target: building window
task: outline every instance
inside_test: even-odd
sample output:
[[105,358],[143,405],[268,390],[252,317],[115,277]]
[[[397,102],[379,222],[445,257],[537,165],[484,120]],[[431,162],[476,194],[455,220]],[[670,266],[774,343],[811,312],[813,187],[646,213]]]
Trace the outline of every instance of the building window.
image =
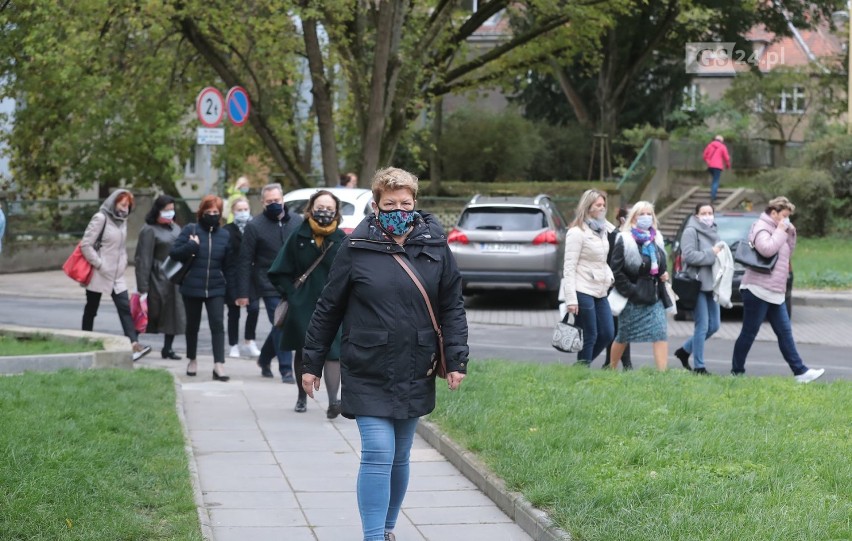
[[794,86],[790,91],[786,90],[782,90],[776,110],[777,113],[785,114],[803,114],[806,105],[804,88],[799,86]]
[[681,107],[682,110],[691,111],[695,111],[698,102],[700,98],[700,91],[698,85],[693,83],[683,88],[683,101]]

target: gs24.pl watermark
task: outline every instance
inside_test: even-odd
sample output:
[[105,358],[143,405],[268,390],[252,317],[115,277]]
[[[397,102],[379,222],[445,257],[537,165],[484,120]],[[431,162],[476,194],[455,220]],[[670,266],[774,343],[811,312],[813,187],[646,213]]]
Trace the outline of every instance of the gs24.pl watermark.
[[785,51],[783,47],[767,51],[763,48],[750,51],[735,48],[735,42],[690,42],[685,44],[685,65],[686,73],[701,74],[735,75],[737,71],[756,66],[766,70],[785,63]]

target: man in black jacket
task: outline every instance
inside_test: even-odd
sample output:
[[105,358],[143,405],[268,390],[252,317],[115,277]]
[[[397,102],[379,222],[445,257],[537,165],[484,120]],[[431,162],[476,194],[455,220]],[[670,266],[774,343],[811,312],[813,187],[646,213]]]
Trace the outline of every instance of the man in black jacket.
[[[267,274],[269,269],[289,235],[298,229],[304,218],[296,214],[290,215],[283,203],[283,188],[279,183],[265,185],[261,192],[261,200],[265,209],[261,215],[257,216],[245,226],[237,273],[237,305],[246,306],[249,301],[249,291],[252,284],[258,296],[263,298],[269,321],[273,322],[275,309],[281,301],[280,295],[269,279]],[[280,330],[273,326],[262,347],[258,363],[264,377],[272,377],[270,366],[273,355],[278,357],[280,374],[284,383],[294,383],[291,352],[279,350],[281,339]]]

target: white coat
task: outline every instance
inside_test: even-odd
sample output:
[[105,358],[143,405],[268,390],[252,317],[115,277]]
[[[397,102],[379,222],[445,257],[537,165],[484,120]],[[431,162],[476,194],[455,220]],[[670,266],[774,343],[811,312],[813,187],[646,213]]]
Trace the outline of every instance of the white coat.
[[[614,282],[614,277],[611,269],[607,263],[607,257],[609,250],[609,242],[606,234],[602,235],[592,230],[587,225],[582,227],[576,226],[570,228],[566,235],[563,277],[563,288],[566,305],[578,305],[577,291],[598,298],[605,298]],[[607,223],[605,233],[610,233],[614,228],[613,224]]]

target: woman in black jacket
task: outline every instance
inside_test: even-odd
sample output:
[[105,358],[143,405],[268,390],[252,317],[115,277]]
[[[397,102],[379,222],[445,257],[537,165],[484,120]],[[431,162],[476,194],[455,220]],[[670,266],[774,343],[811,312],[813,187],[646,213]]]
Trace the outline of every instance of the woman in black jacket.
[[310,397],[319,387],[323,366],[341,323],[342,414],[357,421],[363,447],[357,485],[358,501],[365,541],[395,539],[392,534],[407,487],[409,474],[409,455],[418,418],[434,410],[438,339],[422,293],[393,255],[398,255],[419,277],[442,331],[449,389],[457,389],[465,376],[468,356],[467,325],[461,290],[461,277],[441,226],[430,215],[414,212],[418,184],[415,176],[398,168],[378,170],[372,182],[374,212],[360,223],[340,248],[308,328],[303,352],[304,372],[301,383]]
[[[238,196],[231,201],[230,210],[231,223],[226,224],[224,228],[229,234],[229,247],[230,251],[228,264],[226,301],[228,310],[227,322],[228,342],[230,349],[227,357],[240,358],[242,354],[239,342],[239,324],[241,308],[236,302],[238,296],[238,281],[237,272],[243,234],[246,226],[252,219],[248,200],[243,196]],[[245,345],[245,352],[252,357],[258,357],[261,353],[255,342],[259,313],[259,299],[250,285],[248,303],[246,307],[246,319],[244,333]]]
[[231,379],[223,373],[225,332],[223,319],[226,288],[225,272],[229,254],[229,233],[220,227],[220,223],[223,205],[222,198],[210,194],[202,199],[197,212],[198,223],[185,226],[174,243],[169,255],[174,259],[191,265],[180,287],[184,300],[187,324],[186,334],[188,366],[186,372],[188,376],[195,376],[197,372],[196,354],[202,307],[206,306],[212,339],[214,360],[213,379],[224,382]]
[[668,351],[666,309],[672,303],[664,285],[668,278],[665,249],[662,236],[657,230],[657,223],[653,205],[646,201],[639,201],[632,207],[613,248],[611,265],[615,279],[615,288],[628,302],[619,316],[618,330],[611,349],[611,367],[616,370],[627,343],[636,342],[652,342],[654,358],[657,369],[661,371],[666,370]]

